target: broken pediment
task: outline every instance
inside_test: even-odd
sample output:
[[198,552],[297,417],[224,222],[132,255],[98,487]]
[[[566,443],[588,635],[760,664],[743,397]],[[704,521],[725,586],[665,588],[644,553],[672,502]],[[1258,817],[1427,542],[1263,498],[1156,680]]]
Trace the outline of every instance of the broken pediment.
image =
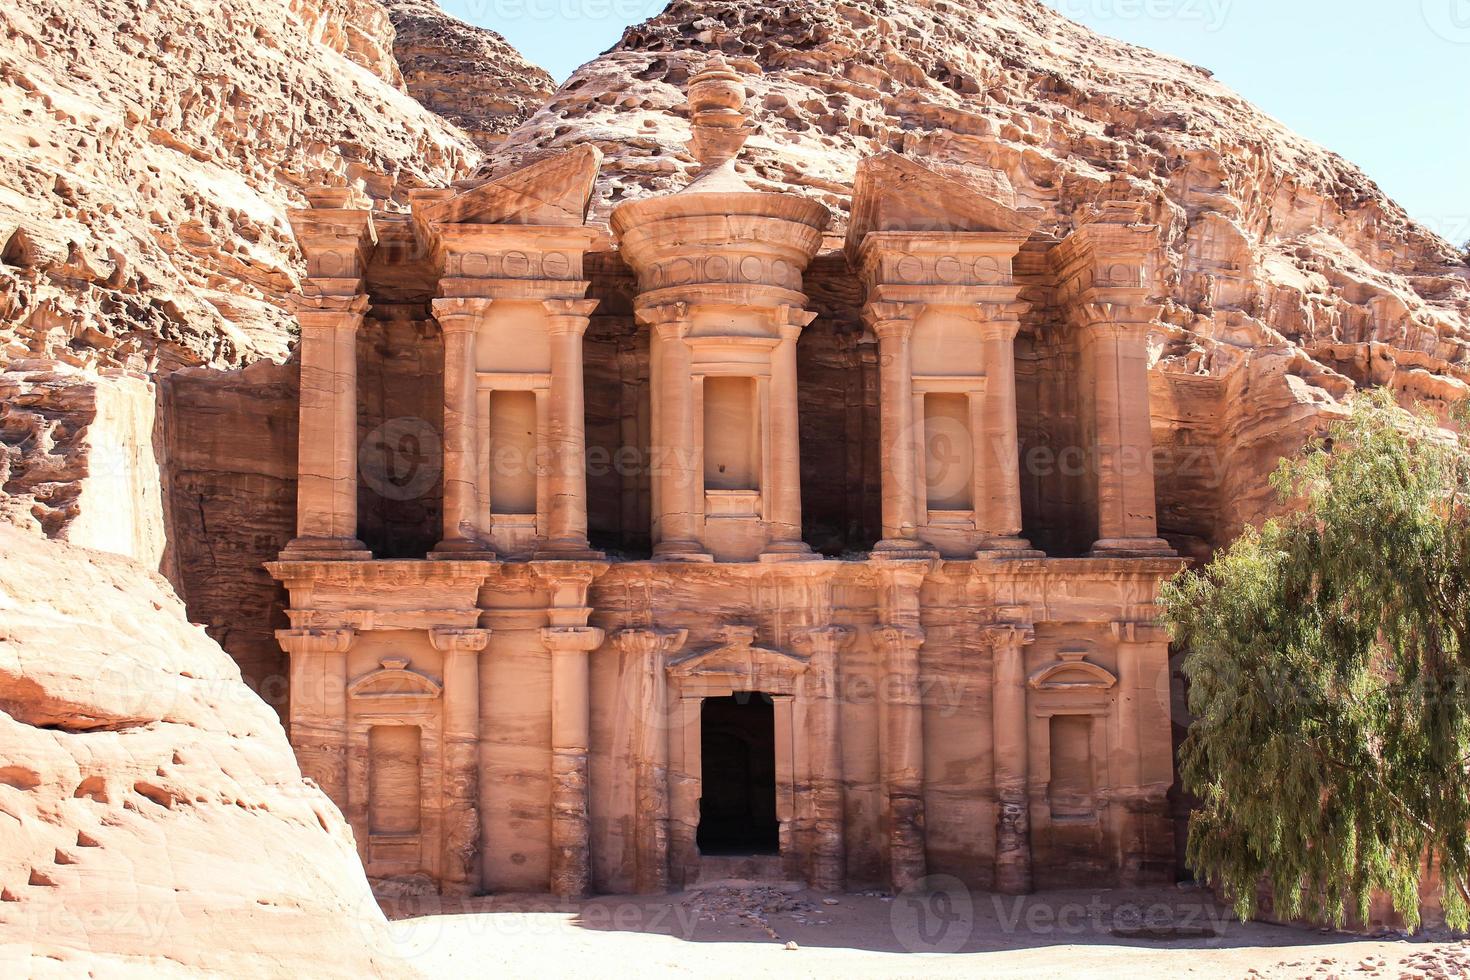
[[1112,688],[1117,682],[1117,678],[1109,671],[1085,660],[1086,651],[1077,650],[1065,651],[1059,653],[1060,660],[1033,673],[1029,679],[1029,687],[1039,690],[1069,692],[1104,691]]
[[594,146],[582,145],[568,151],[540,159],[526,166],[443,200],[429,200],[415,207],[414,220],[422,229],[447,224],[532,225],[539,226],[580,226],[584,224],[602,155]]
[[349,696],[356,698],[398,698],[416,700],[436,700],[442,692],[442,685],[426,675],[408,668],[408,659],[399,657],[391,657],[380,660],[380,668],[364,674],[347,686]]
[[994,233],[1028,238],[1037,228],[1036,219],[952,176],[942,175],[899,154],[888,152],[863,160],[857,168],[846,249],[853,263],[866,235],[876,232],[918,232],[937,235],[963,233]]

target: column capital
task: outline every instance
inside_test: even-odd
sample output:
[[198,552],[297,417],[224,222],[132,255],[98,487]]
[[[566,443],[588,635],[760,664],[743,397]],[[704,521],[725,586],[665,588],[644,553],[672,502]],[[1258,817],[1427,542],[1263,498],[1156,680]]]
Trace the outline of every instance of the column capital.
[[1030,304],[1020,303],[978,302],[973,305],[978,317],[982,338],[1014,341],[1020,326],[1020,319],[1029,308]]
[[541,304],[549,316],[549,332],[553,334],[583,334],[588,327],[590,316],[596,309],[600,301],[596,299],[554,299],[542,299]]
[[587,626],[550,626],[541,628],[541,637],[544,644],[554,652],[590,652],[604,644],[605,632],[602,628]]
[[908,652],[916,651],[926,640],[926,632],[918,626],[884,625],[873,630],[872,634],[874,639],[890,650],[896,650]]
[[683,647],[688,635],[688,629],[664,630],[648,627],[634,627],[617,631],[613,635],[614,642],[630,652],[641,654],[659,653],[667,655],[676,652]]
[[455,627],[436,627],[429,630],[430,642],[436,650],[446,653],[453,652],[478,652],[485,649],[492,630],[486,629]]
[[849,646],[855,637],[855,632],[851,627],[832,624],[798,631],[791,635],[791,643],[798,651],[807,656],[833,654]]
[[1069,312],[1070,317],[1087,338],[1126,339],[1131,336],[1143,338],[1162,314],[1163,306],[1158,304],[1099,302],[1086,302],[1073,305]]
[[1026,623],[997,623],[982,627],[982,636],[994,651],[1021,647],[1034,643],[1036,638],[1034,626]]
[[290,654],[321,653],[345,653],[355,638],[355,629],[348,627],[334,629],[306,628],[279,629],[275,631],[276,638],[284,650]]
[[472,330],[487,313],[495,300],[490,297],[441,297],[433,299],[431,305],[434,317],[446,332],[453,330]]
[[912,330],[914,322],[921,316],[926,308],[926,304],[920,302],[904,301],[871,301],[864,306],[861,314],[863,322],[882,338],[885,331],[904,337]]

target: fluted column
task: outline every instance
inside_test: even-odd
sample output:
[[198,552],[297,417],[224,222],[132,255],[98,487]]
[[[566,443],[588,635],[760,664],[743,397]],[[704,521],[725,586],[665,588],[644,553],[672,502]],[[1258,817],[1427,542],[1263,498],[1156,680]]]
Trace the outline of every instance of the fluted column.
[[782,307],[782,316],[796,322],[779,322],[780,343],[772,352],[772,370],[770,386],[771,471],[765,483],[772,498],[767,509],[769,542],[763,551],[762,560],[785,560],[812,554],[811,549],[802,539],[799,417],[798,396],[797,341],[805,325],[815,318],[815,313]]
[[1079,313],[1084,322],[1083,345],[1094,387],[1094,426],[1093,467],[1096,479],[1099,537],[1092,550],[1097,556],[1167,556],[1175,554],[1167,543],[1158,538],[1148,383],[1146,342],[1150,323],[1162,308],[1155,306],[1118,307],[1111,304],[1084,304]]
[[462,628],[438,628],[429,630],[432,645],[442,653],[444,822],[442,882],[445,894],[469,895],[479,888],[480,812],[479,804],[480,682],[479,659],[488,642],[490,630]]
[[985,495],[979,511],[982,553],[1029,552],[1029,543],[1020,536],[1022,530],[1014,343],[1025,304],[980,303],[977,307],[984,350],[986,376],[984,430],[978,440]]
[[289,736],[303,775],[315,781],[344,814],[348,812],[349,799],[347,771],[347,651],[355,636],[351,628],[333,629],[283,629],[275,631],[277,640],[290,657],[290,684]]
[[669,884],[669,835],[670,801],[668,777],[670,729],[672,725],[665,668],[668,657],[682,647],[687,637],[687,630],[668,631],[649,628],[629,628],[614,635],[623,653],[632,660],[622,674],[631,681],[627,704],[637,717],[633,747],[635,892],[642,894],[665,893]]
[[846,871],[844,771],[842,754],[840,652],[852,642],[854,630],[840,626],[824,626],[793,635],[793,646],[810,657],[810,667],[804,675],[803,697],[808,701],[808,717],[813,724],[803,736],[811,748],[812,862],[809,878],[811,887],[824,891],[843,891]]
[[1170,688],[1167,631],[1152,623],[1116,622],[1111,625],[1117,644],[1117,728],[1119,743],[1115,760],[1120,776],[1113,797],[1120,808],[1118,834],[1120,885],[1131,887],[1168,880],[1174,861],[1173,827],[1167,809],[1167,791],[1172,782],[1172,727],[1169,709]]
[[543,627],[542,638],[551,655],[552,721],[551,818],[551,893],[564,897],[580,897],[588,894],[590,886],[588,767],[590,704],[588,654],[603,643],[603,629],[587,626]]
[[703,476],[697,465],[695,419],[693,392],[692,353],[685,337],[688,327],[687,320],[673,319],[654,324],[658,370],[652,398],[658,425],[651,461],[658,486],[654,531],[654,558],[682,560],[708,560],[709,556],[699,541],[704,507],[703,494]]
[[922,704],[918,652],[926,635],[918,626],[884,626],[873,633],[880,647],[883,684],[879,699],[881,736],[883,740],[882,777],[887,818],[886,835],[891,889],[896,893],[913,885],[927,874],[924,825],[924,760]]
[[1029,739],[1027,715],[1028,690],[1024,648],[1034,641],[1034,631],[1028,627],[1001,625],[990,628],[993,657],[992,680],[992,744],[994,756],[993,782],[997,808],[996,846],[994,868],[994,886],[996,891],[1006,894],[1026,894],[1032,890],[1029,797]]
[[583,342],[590,316],[598,300],[550,300],[544,302],[548,315],[551,361],[550,399],[547,441],[549,452],[549,509],[545,544],[538,550],[536,557],[576,558],[598,558],[601,554],[591,550],[588,541]]
[[429,557],[451,559],[494,558],[493,550],[482,540],[479,525],[479,444],[476,333],[494,300],[480,297],[447,297],[433,300],[434,313],[443,331],[444,367],[443,531],[441,540]]

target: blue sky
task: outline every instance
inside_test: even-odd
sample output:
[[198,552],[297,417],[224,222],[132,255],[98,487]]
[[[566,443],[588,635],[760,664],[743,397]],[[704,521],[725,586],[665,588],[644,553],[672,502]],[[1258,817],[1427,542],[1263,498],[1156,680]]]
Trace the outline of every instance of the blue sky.
[[[1291,128],[1356,162],[1414,216],[1459,245],[1470,238],[1470,0],[1046,0],[1050,6],[1102,33],[1152,48],[1211,69],[1221,80]],[[500,31],[528,58],[562,81],[576,68],[615,43],[625,27],[661,12],[666,0],[439,0],[455,16]]]

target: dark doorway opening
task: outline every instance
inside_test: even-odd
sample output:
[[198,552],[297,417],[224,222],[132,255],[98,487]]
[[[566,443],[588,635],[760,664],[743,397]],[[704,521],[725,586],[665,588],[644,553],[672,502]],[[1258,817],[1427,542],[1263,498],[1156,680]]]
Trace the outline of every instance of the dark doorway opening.
[[696,840],[700,853],[710,855],[778,854],[779,838],[776,810],[774,711],[771,696],[756,692],[742,692],[732,696],[703,699],[701,717],[701,786],[700,817]]

